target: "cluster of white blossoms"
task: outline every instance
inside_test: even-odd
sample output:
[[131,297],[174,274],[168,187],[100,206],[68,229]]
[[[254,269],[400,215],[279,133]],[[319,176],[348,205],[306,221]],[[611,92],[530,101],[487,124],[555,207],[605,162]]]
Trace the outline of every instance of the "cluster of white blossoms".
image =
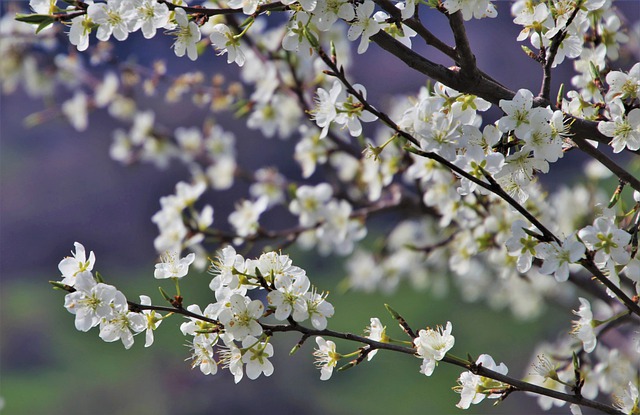
[[[75,315],[75,327],[80,331],[86,332],[99,325],[99,337],[107,342],[121,340],[125,348],[129,349],[134,343],[133,336],[142,332],[155,329],[160,322],[152,318],[145,318],[145,314],[130,312],[125,296],[113,286],[106,284],[94,276],[92,270],[95,264],[95,255],[91,251],[88,259],[83,245],[76,242],[73,257],[66,257],[59,263],[58,268],[62,275],[60,283],[72,288],[72,292],[66,295],[64,307],[71,313]],[[151,341],[147,340],[149,346],[153,340],[151,336]]]
[[[29,124],[43,123],[53,114],[65,117],[78,132],[88,129],[91,112],[106,112],[124,128],[115,129],[109,155],[124,164],[147,162],[163,169],[177,162],[186,166],[191,176],[176,185],[174,194],[162,197],[153,221],[159,229],[154,245],[161,259],[153,275],[158,279],[183,280],[191,266],[201,269],[212,263],[214,302],[202,308],[194,304],[182,309],[191,314],[180,330],[189,337],[192,364],[208,375],[227,368],[236,380],[272,374],[269,317],[290,328],[306,323],[323,332],[335,310],[287,256],[272,251],[246,260],[228,242],[248,248],[261,240],[291,242],[324,255],[348,255],[346,286],[352,290],[391,292],[404,281],[442,296],[455,285],[465,301],[486,301],[493,309],[508,309],[521,320],[539,317],[548,301],[575,310],[576,320],[555,343],[541,346],[534,372],[527,380],[546,388],[591,399],[606,395],[617,397],[616,407],[625,413],[637,413],[640,337],[625,319],[639,295],[640,261],[637,256],[640,195],[633,171],[625,179],[604,155],[597,157],[624,182],[610,200],[595,183],[611,175],[591,163],[584,168],[589,184],[561,184],[548,193],[538,179],[568,152],[590,143],[575,127],[584,124],[601,134],[597,143],[616,153],[640,151],[640,62],[626,71],[612,65],[634,33],[623,29],[611,0],[519,0],[510,5],[515,24],[521,26],[517,40],[531,42],[523,50],[545,69],[541,95],[524,89],[496,96],[463,93],[437,82],[409,96],[395,96],[387,108],[369,100],[365,86],[349,82],[350,48],[364,54],[373,42],[392,45],[406,63],[419,66],[422,58],[411,50],[419,36],[463,66],[447,74],[465,73],[463,33],[455,32],[456,47],[443,46],[420,22],[420,8],[443,14],[462,21],[496,16],[498,10],[489,0],[399,1],[289,0],[271,3],[255,0],[206,1],[116,0],[73,2],[30,0],[33,14],[18,18],[39,28],[32,41],[33,28],[4,16],[0,19],[2,91],[12,92],[21,84],[29,95],[57,102],[60,84],[73,92],[58,108],[29,117]],[[146,346],[153,344],[153,332],[164,319],[145,295],[136,306],[93,272],[95,256],[77,243],[74,255],[60,262],[61,282],[69,291],[64,304],[76,317],[76,327],[83,332],[100,325],[100,338],[131,346],[135,335],[146,331]],[[149,68],[119,62],[107,42],[123,41],[139,30],[146,40],[160,33],[171,36],[174,53],[195,60],[208,50],[237,65],[242,84],[192,71],[173,78],[162,61]],[[279,137],[301,169],[301,181],[271,165],[250,166],[242,158],[240,140],[222,126],[231,109],[266,138]],[[478,373],[481,367],[506,377],[507,367],[482,354],[459,379],[460,408],[510,394],[509,384]],[[454,345],[451,323],[418,331],[409,350],[422,360],[421,372],[429,377]],[[164,101],[173,104],[188,101],[221,116],[198,125],[170,126],[170,120],[138,102],[156,96],[165,87]],[[240,182],[249,191],[225,220],[213,219],[214,205],[205,201],[209,191],[228,190]],[[316,338],[316,361],[323,380],[329,379],[343,356],[324,333]],[[561,90],[555,103],[549,98],[551,68],[573,59],[572,91]],[[358,358],[371,359],[388,338],[380,320],[373,318]],[[357,244],[364,240],[377,213],[395,213],[371,250]],[[86,54],[59,54],[47,61],[45,53],[58,53],[61,36]],[[280,213],[297,226],[274,230],[270,218]],[[113,63],[122,71],[96,75],[92,66]],[[567,402],[539,395],[539,405],[546,410]],[[493,104],[502,114],[490,121],[486,115]],[[620,194],[628,183],[636,190],[632,198]],[[278,25],[267,19],[274,13],[286,14]],[[593,298],[575,289],[586,286]],[[69,28],[61,34],[59,20]],[[207,260],[223,245],[214,261]]]
[[[229,245],[212,261],[211,270],[214,276],[209,286],[217,299],[203,309],[195,303],[186,307],[189,317],[180,327],[183,334],[190,337],[192,367],[199,367],[204,374],[216,374],[219,365],[229,369],[237,383],[245,375],[254,380],[262,374],[269,377],[274,369],[268,359],[273,355],[273,347],[269,342],[270,335],[266,334],[262,322],[265,317],[272,314],[276,320],[286,322],[290,319],[298,323],[308,321],[315,330],[324,330],[327,326],[327,319],[334,315],[334,307],[326,300],[327,294],[318,292],[311,284],[304,270],[294,265],[288,256],[269,251],[256,259],[244,259]],[[63,278],[57,284],[70,292],[65,298],[65,308],[74,315],[77,330],[86,331],[100,325],[100,338],[108,342],[121,340],[127,349],[133,345],[135,335],[147,331],[145,347],[153,344],[153,332],[168,315],[163,316],[155,311],[148,296],[140,296],[140,303],[134,306],[130,305],[123,294],[113,286],[104,283],[98,275],[94,275],[95,256],[92,251],[87,259],[84,246],[76,242],[73,257],[64,258],[58,266]],[[195,254],[180,258],[175,254],[163,256],[154,273],[156,279],[170,278],[176,282],[186,276]],[[267,289],[266,304],[260,299],[251,300],[247,293],[258,289]]]

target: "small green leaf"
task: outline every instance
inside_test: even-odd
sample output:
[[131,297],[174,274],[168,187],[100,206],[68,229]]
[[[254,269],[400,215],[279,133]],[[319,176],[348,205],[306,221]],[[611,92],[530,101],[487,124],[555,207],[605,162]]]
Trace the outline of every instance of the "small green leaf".
[[392,317],[397,320],[403,318],[388,304],[384,304],[385,307]]
[[54,22],[52,21],[50,22],[44,22],[39,25],[35,33],[37,34],[41,31],[49,26]]
[[303,30],[304,30],[304,34],[307,39],[311,45],[314,49],[317,49],[320,45],[318,38],[305,26]]
[[18,21],[25,22],[25,23],[41,25],[45,23],[52,23],[56,21],[52,16],[48,15],[34,14],[16,14],[15,19]]
[[562,104],[564,93],[564,83],[562,83],[559,88],[556,100],[557,104],[560,105]]
[[162,287],[159,287],[159,290],[161,294],[164,298],[167,301],[171,303],[172,302],[172,298],[166,293]]

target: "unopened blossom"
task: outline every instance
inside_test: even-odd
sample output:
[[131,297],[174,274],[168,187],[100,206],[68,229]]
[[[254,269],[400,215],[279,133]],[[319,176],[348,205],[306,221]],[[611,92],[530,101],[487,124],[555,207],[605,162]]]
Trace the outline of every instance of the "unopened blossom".
[[[496,399],[500,397],[501,393],[492,393],[491,391],[506,389],[507,385],[493,379],[474,374],[468,371],[461,374],[458,380],[458,385],[453,390],[461,394],[460,400],[456,407],[463,409],[468,409],[470,405],[479,403],[486,398],[492,399]],[[504,362],[497,366],[491,355],[483,354],[474,362],[478,365],[501,374],[506,375],[508,370]]]
[[595,334],[595,323],[593,319],[593,315],[591,309],[591,305],[588,300],[581,297],[579,299],[581,305],[577,311],[572,311],[581,318],[577,321],[574,321],[572,332],[583,344],[583,348],[585,352],[590,353],[595,349],[597,342],[597,338]]
[[201,40],[201,32],[195,22],[189,20],[185,11],[181,8],[176,8],[174,12],[177,26],[173,33],[176,37],[173,47],[177,57],[181,57],[187,54],[189,58],[193,61],[197,60],[198,55],[196,43]]
[[179,258],[179,253],[175,252],[166,252],[161,258],[161,262],[155,265],[154,277],[157,279],[176,278],[182,278],[188,274],[189,266],[195,261],[195,254],[191,253],[183,258]]
[[438,361],[442,360],[446,354],[453,346],[455,342],[455,338],[451,335],[452,327],[451,321],[446,323],[446,328],[439,326],[435,329],[423,329],[419,331],[418,336],[413,342],[416,348],[417,355],[423,359],[423,363],[419,371],[429,377],[433,372]]
[[260,336],[263,330],[257,320],[262,317],[264,310],[264,304],[259,300],[251,300],[247,297],[238,294],[234,294],[228,299],[229,306],[223,309],[218,316],[219,321],[225,326],[225,330],[229,334],[236,340],[242,340],[249,336]]
[[210,35],[210,39],[213,46],[218,52],[218,56],[227,53],[227,63],[235,62],[239,67],[243,66],[246,58],[244,53],[240,46],[240,38],[235,36],[229,27],[224,24],[220,23],[214,26]]
[[547,243],[542,243],[536,247],[537,256],[544,260],[543,264],[539,271],[543,274],[553,274],[558,282],[562,282],[567,280],[569,276],[569,265],[577,262],[581,259],[585,252],[585,247],[580,241],[576,240],[575,235],[571,235],[563,241],[561,245],[554,241]]
[[58,268],[62,275],[61,283],[74,287],[76,274],[87,271],[92,271],[95,263],[95,256],[93,251],[89,252],[89,257],[87,258],[84,246],[80,243],[74,241],[75,252],[72,251],[72,257],[66,257],[58,263]]
[[246,349],[242,356],[242,361],[245,365],[245,369],[248,379],[255,380],[262,374],[268,377],[273,373],[274,369],[272,363],[268,360],[273,354],[273,347],[271,343],[258,341],[255,337],[247,336],[242,342],[243,349]]
[[328,380],[331,376],[334,368],[342,356],[336,352],[336,346],[334,342],[318,336],[316,338],[316,342],[319,348],[314,350],[313,354],[316,358],[315,363],[321,372],[320,380]]

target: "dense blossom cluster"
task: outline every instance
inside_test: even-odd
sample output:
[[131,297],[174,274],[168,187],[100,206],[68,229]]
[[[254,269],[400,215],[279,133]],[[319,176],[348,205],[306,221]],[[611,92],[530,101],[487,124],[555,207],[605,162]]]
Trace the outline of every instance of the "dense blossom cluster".
[[[584,398],[615,397],[609,409],[638,414],[637,373],[640,367],[640,337],[637,332],[640,261],[637,255],[640,214],[640,181],[595,147],[635,156],[640,147],[640,62],[625,70],[612,65],[634,33],[621,30],[621,21],[611,0],[519,0],[510,5],[523,51],[545,70],[540,95],[523,88],[512,92],[475,68],[475,56],[466,54],[464,21],[496,17],[498,10],[489,0],[401,1],[395,4],[385,0],[213,1],[116,0],[73,2],[30,0],[32,14],[0,19],[0,34],[21,34],[2,42],[0,72],[3,92],[12,92],[21,84],[30,96],[53,96],[59,82],[74,92],[56,111],[81,132],[89,127],[89,113],[102,110],[127,127],[114,130],[110,156],[120,163],[149,162],[163,169],[175,162],[186,164],[191,178],[177,183],[174,194],[160,198],[160,210],[151,218],[159,230],[154,245],[160,257],[153,276],[175,281],[178,293],[164,298],[188,319],[179,329],[189,338],[192,366],[209,375],[228,368],[236,382],[273,373],[271,336],[278,331],[295,331],[316,336],[315,358],[323,380],[329,379],[341,359],[355,357],[347,366],[369,359],[392,342],[380,320],[373,317],[357,352],[342,355],[330,337],[354,340],[326,329],[334,307],[313,287],[304,270],[292,264],[288,256],[271,250],[254,259],[246,259],[235,251],[263,241],[314,249],[320,254],[348,256],[345,286],[361,291],[392,291],[404,281],[442,296],[454,285],[466,301],[484,300],[493,308],[507,308],[521,320],[539,317],[548,301],[575,310],[576,320],[554,343],[539,344],[528,382],[565,395],[563,399],[538,392],[538,404],[545,410]],[[68,291],[64,306],[76,316],[76,328],[84,332],[99,325],[101,338],[131,347],[135,335],[145,331],[146,346],[153,344],[153,332],[166,317],[145,295],[135,304],[93,272],[96,257],[77,242],[74,254],[58,264],[62,278],[56,285]],[[168,104],[187,99],[216,113],[233,110],[264,137],[295,141],[292,157],[300,167],[302,180],[291,179],[272,166],[249,167],[239,161],[235,135],[211,119],[198,126],[171,126],[134,100],[130,90],[157,97],[164,84]],[[454,342],[451,323],[413,332],[395,312],[391,313],[411,339],[406,350],[423,361],[419,371],[429,377],[441,361],[465,367],[454,390],[461,394],[458,407],[465,409],[486,399],[503,399],[516,390],[530,390],[507,376],[507,367],[486,354],[465,360],[450,355]],[[123,41],[139,30],[147,40],[161,33],[172,37],[174,54],[196,60],[208,49],[238,66],[242,85],[193,71],[171,79],[163,62],[147,69],[120,63],[127,76],[108,71],[96,79],[90,66],[116,61],[106,41]],[[360,55],[376,43],[438,81],[420,88],[414,96],[394,97],[388,109],[367,99],[367,87],[349,81],[350,41]],[[595,159],[585,167],[585,183],[558,186],[549,193],[538,180],[569,152],[579,149]],[[211,269],[214,303],[182,307],[179,285],[191,267]],[[207,192],[231,189],[238,181],[247,181],[248,194],[226,219],[214,219],[214,206],[208,202]],[[427,7],[449,19],[457,47],[442,46],[420,21],[419,10]],[[376,213],[396,211],[393,226],[376,249],[360,246]],[[411,50],[418,37],[456,61],[455,69],[441,68]],[[552,69],[570,59],[576,73],[554,103],[550,96]],[[44,67],[39,52],[56,50],[61,20],[70,44],[91,55],[59,54]],[[284,212],[296,227],[270,230],[264,216]],[[620,184],[609,201],[597,181],[616,175]],[[287,17],[279,24],[265,24],[266,16],[279,11]],[[462,82],[475,76],[496,95]],[[484,114],[494,105],[502,115],[491,121]],[[44,114],[35,114],[30,123],[45,122]],[[38,25],[38,36],[24,22]]]
[[[334,308],[326,299],[327,295],[312,287],[305,271],[292,263],[288,256],[273,252],[265,253],[257,259],[244,259],[230,245],[220,251],[218,257],[212,261],[211,271],[214,276],[209,285],[217,300],[203,309],[195,303],[186,307],[191,317],[179,327],[183,334],[190,337],[192,367],[199,367],[203,374],[216,374],[219,365],[229,369],[237,384],[245,374],[252,380],[263,374],[268,377],[274,370],[268,359],[273,355],[273,347],[269,342],[270,336],[265,332],[262,322],[267,315],[273,314],[276,320],[302,322],[309,321],[316,330],[324,330],[327,326],[327,319],[333,316]],[[153,332],[166,317],[153,310],[148,296],[141,296],[139,305],[130,307],[124,295],[113,286],[105,283],[92,272],[96,257],[92,251],[87,261],[84,245],[76,242],[73,257],[64,258],[58,266],[63,278],[60,282],[70,293],[65,296],[65,308],[76,317],[76,328],[81,331],[87,331],[96,326],[100,326],[100,338],[108,342],[121,340],[127,350],[134,344],[134,335],[147,331],[145,347],[153,344]],[[156,267],[155,277],[159,279],[170,278],[177,282],[186,275],[195,256],[191,254],[180,259],[168,254]],[[246,293],[257,289],[267,289],[266,304],[260,299],[251,299]]]

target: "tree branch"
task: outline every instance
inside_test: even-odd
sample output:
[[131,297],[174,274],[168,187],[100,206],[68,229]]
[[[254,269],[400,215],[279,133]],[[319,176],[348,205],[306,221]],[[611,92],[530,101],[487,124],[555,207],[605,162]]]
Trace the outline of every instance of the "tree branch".
[[480,77],[476,63],[476,59],[471,49],[468,37],[467,36],[461,11],[458,11],[452,14],[447,14],[449,22],[455,41],[457,55],[460,68],[460,75],[472,81]]

